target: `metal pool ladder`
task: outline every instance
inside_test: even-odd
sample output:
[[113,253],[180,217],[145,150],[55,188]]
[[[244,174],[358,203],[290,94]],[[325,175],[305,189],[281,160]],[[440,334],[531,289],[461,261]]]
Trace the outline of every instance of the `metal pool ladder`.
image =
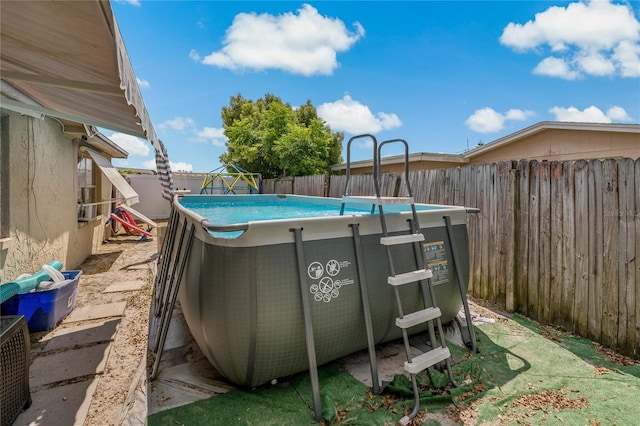
[[[378,145],[374,135],[365,134],[352,137],[347,143],[347,162],[345,187],[342,200],[341,213],[343,215],[346,202],[372,202],[372,214],[377,206],[382,230],[381,244],[385,247],[390,274],[387,281],[393,287],[399,316],[395,320],[395,325],[401,329],[407,360],[404,364],[405,369],[410,375],[415,401],[413,411],[399,420],[399,424],[406,425],[417,415],[420,407],[420,399],[416,378],[417,374],[431,367],[444,362],[451,382],[458,387],[451,372],[451,355],[446,343],[441,321],[441,312],[436,302],[431,282],[432,271],[426,268],[426,253],[422,243],[425,238],[422,234],[408,177],[409,154],[407,141],[400,139],[386,140]],[[355,139],[369,137],[373,143],[374,158],[373,163],[373,176],[375,197],[349,196],[350,165],[350,145]],[[407,193],[405,197],[380,197],[380,155],[383,145],[399,142],[404,145],[404,179]],[[389,236],[383,205],[409,205],[412,213],[409,223],[409,233]],[[414,356],[409,342],[408,329],[426,322],[432,350]],[[424,308],[415,312],[404,313],[399,287],[412,284],[420,286]],[[417,269],[409,272],[396,273],[395,258],[394,248],[408,245],[413,246]],[[363,304],[369,342],[373,340],[370,330],[368,301],[363,292]],[[372,377],[375,392],[378,386],[377,372],[375,372],[375,348],[373,355],[370,343],[370,356],[372,367]],[[354,230],[354,240],[358,246],[357,226]],[[440,339],[438,343],[435,331],[436,327]],[[367,285],[361,282],[361,288]],[[360,266],[361,261],[355,258]]]

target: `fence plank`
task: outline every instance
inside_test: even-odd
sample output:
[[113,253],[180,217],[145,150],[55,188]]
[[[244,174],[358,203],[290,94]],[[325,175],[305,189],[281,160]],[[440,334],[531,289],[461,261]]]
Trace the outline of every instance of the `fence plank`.
[[481,165],[482,177],[479,182],[480,188],[480,196],[482,200],[483,212],[481,215],[481,241],[482,247],[480,289],[482,298],[489,299],[489,264],[492,256],[491,243],[492,234],[490,224],[490,219],[492,211],[492,207],[490,203],[490,168],[490,164]]
[[571,330],[575,314],[573,301],[575,297],[576,277],[575,270],[576,266],[575,217],[575,184],[574,177],[575,163],[571,161],[563,162],[563,169],[562,173],[563,187],[562,197],[564,200],[562,210],[562,240],[563,244],[562,267],[562,284],[561,305],[563,309],[558,319],[560,325],[564,326],[566,329]]
[[529,193],[529,237],[528,270],[528,285],[527,308],[527,314],[535,319],[539,318],[538,308],[539,300],[539,253],[540,225],[539,190],[540,185],[539,181],[540,167],[538,161],[534,160],[529,163],[529,180],[530,184]]
[[341,198],[343,193],[346,177],[345,175],[333,175],[330,177],[329,196],[333,198]]
[[[563,287],[571,283],[564,283],[562,270],[563,264],[564,246],[563,231],[563,215],[565,202],[564,197],[563,163],[556,161],[552,161],[550,165],[551,180],[550,207],[550,267],[549,290],[549,321],[553,324],[559,324],[561,316],[565,311],[562,301]],[[566,204],[572,202],[572,200],[567,199]]]
[[515,246],[514,252],[517,259],[516,264],[516,273],[514,295],[514,311],[524,312],[526,315],[528,307],[528,275],[529,241],[529,192],[530,188],[529,175],[529,168],[527,160],[520,160],[518,164],[517,176],[518,180],[518,200],[517,213],[515,225],[517,230]]
[[612,158],[603,161],[602,185],[604,214],[603,219],[603,261],[603,282],[606,287],[603,293],[602,340],[609,347],[616,348],[617,344],[619,305],[618,300],[619,296],[618,267],[618,244],[619,232],[618,219],[615,213],[619,211],[617,164]]
[[635,327],[635,338],[634,349],[632,353],[635,357],[640,359],[640,158],[635,161],[634,167],[635,183],[635,200],[633,214],[634,214],[635,232],[635,254],[634,258],[635,264],[635,324],[630,324]]
[[540,184],[539,197],[540,234],[539,239],[539,263],[538,306],[538,317],[540,321],[549,322],[550,277],[551,251],[550,235],[551,233],[551,195],[550,164],[547,160],[540,163],[540,175],[539,180]]
[[515,231],[514,222],[515,188],[515,171],[514,167],[515,163],[509,162],[501,162],[499,193],[498,191],[498,200],[503,200],[503,206],[500,212],[502,213],[499,220],[503,225],[501,235],[501,251],[502,253],[499,274],[502,278],[501,292],[499,297],[508,312],[513,312],[514,308],[514,235]]
[[588,235],[589,254],[588,259],[588,292],[587,311],[586,334],[597,340],[601,338],[602,331],[603,287],[603,229],[602,172],[602,162],[598,160],[589,161],[588,182],[589,199],[588,206],[588,227],[585,231]]
[[488,164],[488,170],[489,176],[486,189],[489,218],[488,227],[492,231],[488,233],[489,245],[487,267],[488,265],[487,282],[487,299],[493,302],[497,302],[498,294],[498,276],[499,262],[501,257],[500,236],[502,229],[502,225],[499,220],[498,213],[502,203],[498,203],[496,191],[497,191],[497,163]]
[[[469,262],[470,274],[468,286],[468,293],[478,295],[478,285],[477,270],[480,248],[480,240],[477,238],[479,225],[479,218],[480,214],[467,215],[468,227],[470,257]],[[475,178],[477,177],[477,166],[469,166],[468,171],[469,180],[465,204],[469,207],[475,208],[479,208],[477,197],[477,190]]]
[[576,286],[573,312],[575,312],[573,319],[573,331],[584,336],[588,331],[588,325],[589,297],[591,285],[589,277],[590,274],[589,263],[590,232],[589,227],[591,217],[590,210],[593,197],[590,197],[589,188],[589,183],[592,171],[592,165],[583,160],[578,160],[575,164],[575,172],[574,177],[575,187],[575,249],[576,264],[575,275]]
[[634,217],[636,189],[634,179],[634,162],[630,159],[621,159],[617,161],[618,167],[618,185],[620,201],[619,203],[620,209],[618,213],[619,227],[619,262],[618,266],[619,288],[618,346],[626,352],[633,351],[635,339],[635,293],[636,289],[635,262],[635,221]]

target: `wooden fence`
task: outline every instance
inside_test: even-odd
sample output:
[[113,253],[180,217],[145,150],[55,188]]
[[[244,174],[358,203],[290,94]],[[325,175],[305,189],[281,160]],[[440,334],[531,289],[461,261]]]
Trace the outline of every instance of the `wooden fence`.
[[[480,213],[467,215],[470,246],[470,268],[469,293],[497,304],[508,312],[518,312],[547,324],[556,325],[640,359],[640,159],[608,159],[602,160],[556,162],[534,161],[505,162],[446,169],[413,171],[408,176],[417,202],[437,204],[463,205],[480,209]],[[265,192],[341,197],[346,177],[325,175],[290,178],[285,181],[264,181]],[[373,190],[371,175],[353,175],[350,185],[350,195],[371,195]],[[399,175],[384,174],[381,183],[381,195],[395,195],[402,189]]]

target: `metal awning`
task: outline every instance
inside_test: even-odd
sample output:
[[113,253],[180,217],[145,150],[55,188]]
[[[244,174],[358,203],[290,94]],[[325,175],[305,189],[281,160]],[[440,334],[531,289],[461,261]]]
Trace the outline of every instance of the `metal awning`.
[[94,151],[87,148],[83,148],[87,152],[94,162],[97,165],[107,178],[117,189],[122,195],[127,205],[131,205],[139,203],[139,197],[136,192],[112,164],[109,159]]
[[30,112],[70,120],[129,134],[149,140],[156,150],[156,161],[162,163],[166,188],[173,192],[173,184],[166,151],[157,136],[147,111],[120,32],[108,1],[0,1],[0,76],[2,80],[2,94],[0,100],[3,107],[21,112]]

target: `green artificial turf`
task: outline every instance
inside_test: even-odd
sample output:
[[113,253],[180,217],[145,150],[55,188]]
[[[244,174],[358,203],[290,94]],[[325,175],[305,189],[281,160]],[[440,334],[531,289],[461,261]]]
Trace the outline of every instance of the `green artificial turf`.
[[[597,351],[591,341],[558,333],[553,340],[543,337],[546,330],[526,318],[515,316],[492,324],[485,324],[476,328],[479,354],[450,344],[450,349],[458,362],[453,369],[456,381],[466,381],[464,386],[456,388],[449,383],[447,374],[432,370],[418,375],[422,410],[429,412],[454,412],[471,424],[590,425],[634,425],[640,417],[640,365],[622,366],[613,363]],[[201,401],[154,414],[148,418],[148,425],[300,425],[315,424],[311,388],[308,373],[300,373],[274,386],[263,386],[253,390],[236,390]],[[350,375],[339,360],[319,368],[319,375],[324,423],[330,425],[393,425],[407,412],[413,408],[413,394],[410,381],[400,374],[378,395]],[[437,421],[430,419],[423,424],[438,425]]]

